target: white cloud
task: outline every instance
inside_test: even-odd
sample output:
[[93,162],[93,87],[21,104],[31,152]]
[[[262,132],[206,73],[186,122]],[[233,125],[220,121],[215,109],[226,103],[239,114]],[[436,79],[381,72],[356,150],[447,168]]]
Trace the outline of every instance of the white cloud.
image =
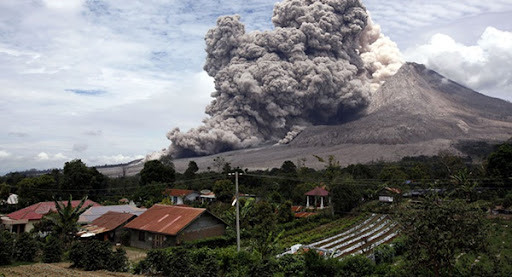
[[437,71],[451,79],[478,91],[485,92],[494,96],[512,100],[512,76],[511,72],[512,64],[512,32],[502,31],[492,27],[488,27],[475,45],[466,45],[457,42],[449,36],[442,34],[437,34],[433,36],[428,44],[422,45],[405,51],[405,56],[409,60],[425,64],[430,68]]
[[6,158],[12,155],[11,154],[11,153],[8,152],[4,150],[0,150],[0,159]]
[[65,156],[65,155],[61,153],[58,153],[54,155],[54,159],[57,160],[68,160],[69,158]]
[[44,152],[40,152],[36,157],[37,160],[43,160],[41,161],[48,160],[49,160],[49,156],[48,154]]

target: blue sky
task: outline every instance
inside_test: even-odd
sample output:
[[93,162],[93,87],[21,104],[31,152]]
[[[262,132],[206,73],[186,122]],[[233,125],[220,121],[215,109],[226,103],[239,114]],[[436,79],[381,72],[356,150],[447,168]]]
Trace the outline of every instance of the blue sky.
[[[178,125],[183,131],[198,125],[205,116],[204,108],[211,101],[210,94],[213,90],[213,80],[202,71],[205,56],[203,39],[208,29],[214,26],[218,15],[240,14],[247,31],[271,29],[272,8],[275,1],[259,0],[237,1],[231,0],[157,1],[8,0],[0,2],[0,116],[3,120],[0,135],[0,175],[15,170],[61,167],[65,162],[79,157],[89,165],[98,165],[126,162],[169,146],[165,133]],[[363,0],[375,23],[381,24],[383,33],[397,43],[406,60],[421,62],[449,77],[483,93],[512,101],[512,4],[510,0],[407,1],[397,0]]]

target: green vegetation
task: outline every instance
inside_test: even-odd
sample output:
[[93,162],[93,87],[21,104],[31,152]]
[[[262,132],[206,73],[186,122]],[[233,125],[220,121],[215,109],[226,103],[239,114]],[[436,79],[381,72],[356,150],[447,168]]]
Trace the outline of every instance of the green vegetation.
[[[93,200],[102,203],[117,204],[119,199],[127,198],[147,207],[165,200],[162,192],[167,188],[190,189],[208,189],[214,191],[218,201],[211,203],[189,202],[191,206],[204,207],[225,221],[229,225],[225,236],[186,243],[180,247],[150,251],[147,257],[133,268],[137,273],[170,276],[450,276],[512,276],[512,234],[509,221],[491,216],[489,210],[501,205],[504,210],[512,207],[511,175],[512,147],[509,142],[496,147],[484,160],[482,165],[473,164],[469,158],[459,157],[443,152],[433,157],[407,157],[397,162],[381,162],[343,166],[332,156],[315,158],[326,165],[321,171],[304,167],[304,163],[284,162],[281,167],[268,170],[249,171],[236,168],[221,158],[216,158],[214,169],[200,169],[192,160],[183,174],[175,172],[170,156],[158,161],[147,162],[138,176],[109,179],[77,160],[66,163],[63,173],[56,170],[42,176],[25,176],[19,172],[0,177],[0,194],[20,193],[19,208],[41,201],[71,196],[77,199],[87,195]],[[111,244],[94,241],[75,242],[76,220],[82,211],[81,207],[73,208],[69,205],[57,205],[58,212],[38,223],[31,234],[13,235],[6,232],[0,233],[0,263],[31,261],[59,262],[69,250],[69,258],[76,267],[88,270],[128,270],[126,255],[123,250],[112,251]],[[393,219],[400,222],[401,236],[388,245],[381,245],[363,256],[346,257],[342,260],[322,257],[312,250],[296,255],[275,256],[294,244],[309,244],[340,233],[369,217],[374,212],[391,213]],[[326,188],[330,193],[332,203],[327,210],[311,209],[317,215],[305,218],[295,218],[291,210],[292,205],[305,206],[304,193],[318,186]],[[242,251],[237,252],[235,246],[235,209],[232,205],[235,180],[225,174],[232,170],[245,173],[239,178],[240,192],[254,197],[240,199],[240,214]],[[394,203],[382,203],[378,201],[379,194],[387,187],[399,189],[402,193],[419,192],[413,199],[396,194]],[[39,232],[50,234],[45,238],[39,238]],[[0,209],[12,209],[3,205]],[[67,242],[64,246],[59,241]]]
[[69,254],[69,258],[75,267],[90,271],[105,269],[112,271],[127,271],[128,267],[128,262],[125,250],[120,248],[113,251],[110,243],[94,240],[90,240],[88,241],[78,241],[72,245]]

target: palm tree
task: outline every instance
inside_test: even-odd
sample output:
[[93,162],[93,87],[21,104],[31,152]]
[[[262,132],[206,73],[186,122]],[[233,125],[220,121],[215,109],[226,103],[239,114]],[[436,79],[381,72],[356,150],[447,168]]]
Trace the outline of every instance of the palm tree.
[[54,198],[55,205],[57,211],[56,216],[51,216],[47,217],[55,224],[57,234],[63,238],[65,243],[72,241],[75,235],[78,231],[78,226],[77,222],[79,218],[79,216],[92,206],[92,204],[87,206],[83,208],[82,207],[87,199],[85,196],[77,206],[73,208],[72,203],[72,196],[70,195],[67,205],[65,205],[61,202],[59,202]]

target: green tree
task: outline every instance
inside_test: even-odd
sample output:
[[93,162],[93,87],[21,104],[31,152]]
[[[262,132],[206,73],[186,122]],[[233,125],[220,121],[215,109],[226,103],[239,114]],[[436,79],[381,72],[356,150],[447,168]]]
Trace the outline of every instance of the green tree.
[[284,223],[292,221],[294,219],[294,215],[291,209],[292,205],[291,201],[288,200],[281,204],[278,209],[278,215],[277,215],[279,223]]
[[360,203],[362,198],[364,194],[363,189],[356,184],[352,179],[346,179],[339,183],[332,184],[330,190],[330,196],[332,200],[333,209],[334,213],[339,214],[351,211],[354,208]]
[[379,174],[378,178],[383,181],[385,181],[392,184],[393,185],[398,185],[403,184],[406,179],[407,181],[407,174],[404,172],[402,170],[399,166],[395,165],[388,165],[383,168]]
[[14,241],[13,234],[8,231],[1,231],[0,229],[0,266],[3,265],[7,265],[11,263],[12,249],[13,251],[14,245]]
[[486,226],[483,213],[478,206],[471,205],[462,200],[454,200],[444,199],[435,194],[426,196],[419,206],[405,205],[400,213],[399,220],[403,228],[403,234],[407,237],[406,244],[407,250],[404,259],[410,263],[411,274],[425,274],[439,276],[446,276],[453,275],[456,261],[456,254],[461,252],[470,253],[476,253],[484,247],[486,236]]
[[186,170],[184,173],[184,178],[187,180],[191,180],[195,178],[195,175],[196,173],[199,169],[196,162],[194,161],[190,161]]
[[11,191],[10,187],[5,183],[1,183],[3,184],[0,184],[0,201],[3,200],[7,200],[7,199],[10,195],[10,191]]
[[77,220],[78,222],[79,216],[93,205],[83,206],[88,197],[84,197],[79,204],[75,207],[72,206],[72,196],[70,196],[67,205],[64,204],[54,199],[55,204],[57,212],[56,216],[47,216],[47,218],[53,221],[56,227],[56,231],[61,237],[65,243],[71,242],[74,238],[78,230]]
[[17,261],[26,262],[33,262],[36,256],[39,249],[37,240],[33,238],[32,233],[25,233],[25,232],[18,235],[16,242],[14,256]]
[[140,173],[140,185],[143,186],[150,184],[154,182],[165,183],[169,183],[174,182],[175,178],[175,171],[173,167],[164,165],[163,163],[158,160],[152,160],[145,163],[143,168]]
[[363,276],[371,276],[375,269],[375,265],[373,262],[363,255],[358,255],[354,256],[350,256],[343,259],[340,264],[339,269],[340,271],[338,276],[356,277]]
[[43,262],[46,263],[54,263],[59,262],[61,261],[64,250],[64,245],[62,241],[62,240],[55,236],[50,235],[45,238],[45,242],[43,246]]
[[218,180],[214,183],[213,190],[217,199],[222,202],[227,203],[231,201],[235,193],[234,188],[235,190],[234,185],[231,180],[225,179],[221,180]]
[[487,160],[487,164],[486,169],[488,176],[499,178],[503,181],[505,185],[510,186],[512,185],[512,144],[508,143],[504,143],[498,147],[498,149],[490,154]]

